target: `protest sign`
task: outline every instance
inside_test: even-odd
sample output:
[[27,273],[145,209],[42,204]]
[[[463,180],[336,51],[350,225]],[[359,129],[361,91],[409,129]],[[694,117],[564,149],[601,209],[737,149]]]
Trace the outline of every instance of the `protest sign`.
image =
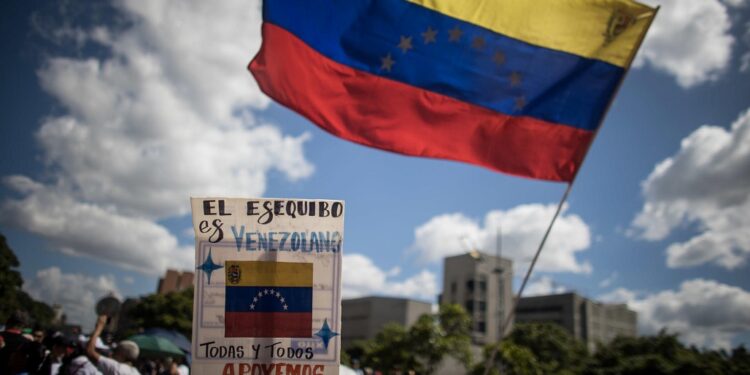
[[344,205],[343,201],[286,199],[192,198],[193,223],[196,237],[196,270],[192,337],[193,373],[229,375],[280,374],[314,375],[335,374],[339,372],[341,297],[341,269],[343,238]]

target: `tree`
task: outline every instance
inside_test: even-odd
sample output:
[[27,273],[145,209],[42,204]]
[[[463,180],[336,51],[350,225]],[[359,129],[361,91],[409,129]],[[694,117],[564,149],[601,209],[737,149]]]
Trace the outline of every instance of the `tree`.
[[669,334],[663,331],[654,336],[632,337],[618,337],[607,345],[600,347],[584,374],[600,375],[615,374],[717,374],[731,374],[731,367],[726,354],[714,351],[701,351],[695,348],[688,348],[679,341],[676,334]]
[[408,330],[401,325],[393,323],[387,325],[377,334],[375,339],[361,343],[350,352],[354,358],[362,358],[362,365],[385,371],[394,370],[413,370],[421,374],[429,374],[434,372],[441,361],[447,356],[451,356],[455,358],[467,368],[471,362],[470,344],[471,340],[470,332],[471,322],[467,313],[459,305],[442,305],[438,314],[427,314],[420,316],[415,324]]
[[506,340],[515,345],[527,348],[537,359],[543,373],[566,374],[576,374],[581,372],[585,367],[589,358],[585,344],[571,335],[562,327],[553,323],[518,323]]
[[485,373],[485,369],[486,363],[494,350],[499,350],[495,358],[490,374],[496,375],[500,374],[499,368],[503,368],[503,375],[543,375],[542,367],[539,362],[530,349],[516,344],[509,339],[505,339],[499,344],[490,344],[485,346],[483,352],[483,361],[477,364],[473,369],[472,374],[477,375],[481,375]]
[[411,343],[412,349],[425,373],[433,373],[446,355],[454,358],[467,368],[471,363],[471,353],[470,348],[471,338],[470,334],[471,322],[470,318],[461,306],[454,304],[441,305],[440,311],[435,315],[422,315],[409,330],[409,339]]
[[49,305],[35,300],[22,290],[23,280],[21,275],[16,268],[20,267],[20,263],[13,251],[8,245],[5,237],[0,233],[0,302],[0,324],[4,323],[13,312],[18,310],[26,312],[36,325],[43,328],[47,328],[51,326],[54,318],[54,311]]
[[133,320],[135,326],[145,328],[162,328],[175,330],[183,334],[187,337],[191,337],[192,328],[193,304],[193,287],[181,291],[164,294],[153,294],[145,297],[130,311],[130,316]]
[[422,373],[421,367],[412,351],[411,341],[407,330],[402,325],[395,323],[390,323],[385,325],[381,331],[376,335],[375,339],[367,342],[365,348],[364,365],[385,371],[390,370],[414,370]]

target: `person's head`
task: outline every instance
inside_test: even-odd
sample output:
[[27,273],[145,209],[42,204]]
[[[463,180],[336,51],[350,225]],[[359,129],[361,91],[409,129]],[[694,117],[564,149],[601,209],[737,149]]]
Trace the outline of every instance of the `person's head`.
[[137,360],[139,353],[139,349],[138,345],[134,342],[129,340],[124,340],[119,342],[113,354],[113,359],[117,360],[118,362],[133,363]]
[[75,341],[68,338],[60,334],[53,337],[51,341],[51,355],[56,358],[60,358],[73,352],[75,348]]
[[10,315],[6,321],[6,329],[21,329],[28,325],[29,317],[25,312],[20,310],[16,310]]
[[42,329],[36,329],[38,330],[34,330],[32,334],[34,342],[35,341],[41,343],[43,342],[45,336],[44,331],[40,330]]

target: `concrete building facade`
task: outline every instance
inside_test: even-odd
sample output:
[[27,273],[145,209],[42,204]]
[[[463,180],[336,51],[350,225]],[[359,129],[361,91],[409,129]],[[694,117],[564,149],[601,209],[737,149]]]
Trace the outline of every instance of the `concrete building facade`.
[[606,304],[593,301],[574,293],[528,297],[520,298],[515,318],[516,323],[529,322],[552,322],[560,325],[570,332],[573,336],[585,342],[590,351],[594,351],[598,343],[606,344],[618,336],[633,337],[637,335],[637,313],[631,310],[624,304]]
[[354,341],[361,340],[375,339],[376,334],[388,323],[394,322],[409,328],[420,316],[432,313],[432,307],[430,303],[400,298],[371,296],[367,297],[342,300],[342,322],[341,335],[343,348],[349,348]]
[[[479,345],[498,341],[500,335],[501,326],[510,312],[513,297],[512,286],[513,273],[511,260],[486,254],[476,251],[465,254],[444,258],[443,292],[439,299],[441,303],[454,303],[463,306],[472,318],[472,336],[473,342]],[[512,322],[503,328],[505,332],[511,332]]]
[[193,286],[194,273],[189,271],[181,272],[174,270],[167,270],[164,276],[158,280],[157,293],[160,294],[167,294],[167,293],[180,291]]

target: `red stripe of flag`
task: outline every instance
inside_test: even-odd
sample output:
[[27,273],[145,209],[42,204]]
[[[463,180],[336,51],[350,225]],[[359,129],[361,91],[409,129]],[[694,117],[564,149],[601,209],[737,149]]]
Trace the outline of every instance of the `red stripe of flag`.
[[312,330],[311,326],[312,316],[311,312],[300,313],[282,312],[278,313],[256,312],[225,312],[225,337],[294,337],[307,338],[312,337]]
[[339,137],[368,146],[409,155],[456,160],[483,166],[490,169],[521,176],[556,181],[571,181],[592,139],[592,132],[530,118],[509,116],[438,94],[360,71],[338,63],[322,55],[285,30],[272,24],[263,23],[263,46],[249,66],[262,91],[282,104],[297,111],[325,130]]

